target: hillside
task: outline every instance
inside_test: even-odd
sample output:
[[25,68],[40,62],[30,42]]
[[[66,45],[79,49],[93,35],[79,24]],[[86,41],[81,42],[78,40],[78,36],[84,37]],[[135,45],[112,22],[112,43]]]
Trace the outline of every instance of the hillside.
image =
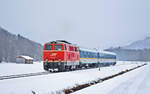
[[117,59],[120,60],[125,60],[132,61],[130,60],[135,61],[150,61],[150,37],[147,37],[143,40],[139,40],[134,42],[129,45],[123,47],[119,47],[106,49],[104,50],[114,52],[117,54]]
[[139,40],[132,43],[131,44],[124,47],[122,48],[129,49],[139,49],[150,48],[150,37],[147,37],[143,40]]
[[36,60],[41,60],[42,56],[42,45],[33,41],[30,40],[18,34],[19,35],[15,35],[10,33],[6,30],[0,27],[0,61],[4,61],[9,62],[7,61],[11,62],[15,62],[16,60],[16,56],[21,55],[27,55],[32,57]]
[[118,47],[118,48],[105,49],[107,50],[105,51],[110,51],[116,53],[117,55],[117,59],[123,61],[121,60],[126,61],[150,61],[150,49],[137,49],[139,50],[135,49],[126,49]]

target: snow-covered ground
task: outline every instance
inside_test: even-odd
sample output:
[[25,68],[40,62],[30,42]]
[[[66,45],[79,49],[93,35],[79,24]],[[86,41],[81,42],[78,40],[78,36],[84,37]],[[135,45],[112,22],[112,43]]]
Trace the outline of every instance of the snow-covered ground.
[[126,73],[122,75],[109,80],[103,82],[89,87],[78,91],[73,93],[74,94],[150,94],[150,63],[149,65],[139,68],[130,72]]
[[[5,80],[0,80],[0,94],[33,94],[30,92],[35,91],[36,93],[37,94],[49,94],[52,92],[63,90],[65,88],[72,87],[78,84],[81,84],[86,83],[92,80],[96,80],[96,79],[105,77],[119,72],[124,70],[132,68],[139,65],[139,63],[137,62],[117,62],[119,63],[115,66],[105,67],[101,68],[101,71],[98,70],[98,68],[93,69],[81,70],[74,71],[68,72],[52,73],[52,74],[36,76],[32,77],[20,78]],[[38,63],[34,63],[36,64],[29,64],[17,65],[19,64],[14,65],[8,64],[8,66],[6,65],[0,64],[0,68],[2,65],[4,70],[1,70],[0,73],[1,75],[5,75],[5,71],[8,74],[13,74],[32,72],[43,71],[42,66],[42,64]],[[105,88],[110,87],[108,86],[112,87],[114,85],[108,84],[109,86],[106,84]],[[9,69],[13,70],[13,72],[9,71],[8,73],[7,69]],[[134,75],[138,73],[140,69],[138,69],[138,70]],[[21,68],[17,69],[19,66],[23,66]],[[77,94],[82,94],[79,90],[79,93]],[[19,70],[22,70],[22,72],[19,72]],[[113,83],[111,84],[115,84],[117,83]],[[80,91],[84,93],[84,91]],[[131,76],[133,76],[132,73]],[[93,94],[95,94],[95,93],[91,93]],[[87,94],[92,94],[90,93]],[[39,67],[39,71],[38,69]],[[24,66],[26,67],[23,67]]]
[[43,72],[44,70],[43,71],[43,66],[42,62],[34,62],[34,64],[22,64],[10,63],[6,63],[2,62],[4,63],[0,63],[0,76],[5,76],[9,75],[22,74],[30,73]]

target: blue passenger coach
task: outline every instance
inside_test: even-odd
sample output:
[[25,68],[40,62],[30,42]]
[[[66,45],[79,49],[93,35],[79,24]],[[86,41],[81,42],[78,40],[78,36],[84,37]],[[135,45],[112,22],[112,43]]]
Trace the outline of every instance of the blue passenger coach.
[[100,51],[85,49],[81,49],[80,47],[80,66],[85,67],[98,67],[99,63],[102,67],[103,66],[115,65],[116,63],[116,54],[111,52],[105,51]]
[[101,51],[100,54],[100,62],[101,66],[105,66],[114,65],[116,64],[116,54],[111,52],[105,51]]

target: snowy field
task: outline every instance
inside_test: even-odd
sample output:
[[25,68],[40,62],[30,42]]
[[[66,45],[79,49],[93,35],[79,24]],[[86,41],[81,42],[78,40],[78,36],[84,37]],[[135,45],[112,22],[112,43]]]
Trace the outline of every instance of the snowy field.
[[[54,73],[46,75],[43,75],[31,77],[20,78],[5,80],[0,80],[0,94],[32,94],[32,90],[36,92],[36,94],[50,94],[53,92],[60,91],[66,88],[72,87],[78,84],[81,84],[86,83],[92,80],[97,80],[95,79],[106,77],[124,70],[132,68],[142,64],[141,62],[120,62],[122,61],[116,63],[118,64],[115,66],[105,67],[101,68],[101,71],[98,70],[98,68],[93,69],[81,70],[66,72]],[[109,80],[100,84],[95,85],[79,91],[74,93],[79,94],[103,94],[107,94],[111,92],[112,88],[117,90],[117,86],[118,88],[121,84],[125,87],[121,88],[120,86],[120,89],[123,89],[128,87],[126,85],[130,84],[131,81],[124,85],[122,82],[127,80],[129,77],[129,79],[133,77],[133,79],[135,79],[134,76],[138,75],[138,73],[144,71],[149,66],[144,67],[136,70],[135,70],[123,75],[120,79],[117,77],[119,79],[114,78],[111,80]],[[0,69],[0,74],[3,75],[14,74],[27,73],[44,71],[42,65],[42,63],[26,64],[8,64],[2,63],[4,64],[0,64],[0,68],[4,68],[2,69],[4,70]],[[113,94],[120,94],[118,91],[118,93],[114,92]],[[6,70],[9,69],[13,70],[14,71]],[[117,81],[121,81],[117,83],[116,84]],[[127,78],[125,77],[123,76],[127,76]]]
[[128,73],[126,73],[122,75],[109,80],[105,81],[102,83],[97,84],[92,86],[78,91],[73,93],[74,94],[150,94],[150,63],[149,65],[139,68]]
[[0,63],[0,76],[5,76],[9,75],[22,74],[30,73],[43,72],[44,70],[43,71],[43,66],[42,62],[34,62],[34,64],[22,64],[10,63],[6,63],[2,62],[4,63]]

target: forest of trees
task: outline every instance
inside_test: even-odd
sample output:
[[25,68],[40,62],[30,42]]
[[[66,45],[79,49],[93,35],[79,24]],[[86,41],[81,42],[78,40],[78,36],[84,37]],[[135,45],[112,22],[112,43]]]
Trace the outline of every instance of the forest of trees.
[[16,35],[12,34],[5,30],[0,27],[0,63],[1,61],[10,62],[14,62],[16,61],[16,57],[19,55],[25,55],[33,57],[36,60],[42,60],[42,45],[38,43],[35,42],[23,37],[24,36],[18,35],[20,34]]

